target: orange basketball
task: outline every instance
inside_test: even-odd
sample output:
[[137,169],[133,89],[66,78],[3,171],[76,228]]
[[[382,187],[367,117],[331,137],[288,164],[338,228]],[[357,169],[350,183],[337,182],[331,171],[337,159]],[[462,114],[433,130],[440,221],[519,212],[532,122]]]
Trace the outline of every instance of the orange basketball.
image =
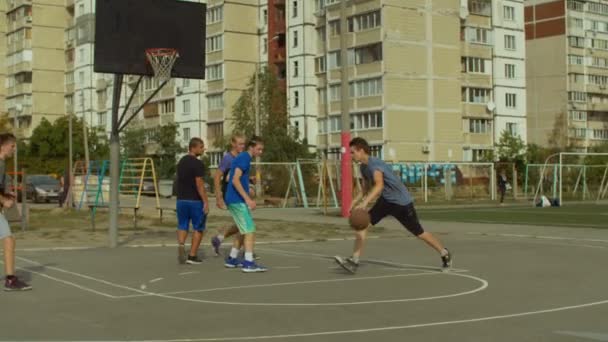
[[350,226],[355,230],[362,230],[368,227],[371,221],[370,216],[367,210],[362,208],[352,209],[349,221]]

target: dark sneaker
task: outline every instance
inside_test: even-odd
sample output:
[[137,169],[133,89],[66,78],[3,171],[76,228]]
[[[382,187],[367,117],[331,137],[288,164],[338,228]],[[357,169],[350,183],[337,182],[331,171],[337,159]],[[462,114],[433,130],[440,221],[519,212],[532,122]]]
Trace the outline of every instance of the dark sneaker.
[[448,270],[452,265],[453,257],[452,255],[446,247],[446,251],[449,253],[444,256],[441,256],[442,264],[442,270]]
[[202,262],[202,260],[196,256],[188,256],[186,262],[188,264],[194,265],[195,264],[201,264]]
[[185,246],[183,245],[179,245],[178,248],[178,263],[181,264],[185,264],[186,262],[186,255]]
[[344,259],[343,258],[339,256],[335,256],[334,259],[337,264],[350,273],[355,274],[359,265],[359,264],[353,261],[352,258],[348,258]]
[[243,261],[239,259],[235,258],[228,257],[225,261],[225,264],[224,264],[226,268],[237,268],[242,267]]
[[16,277],[12,277],[11,279],[7,278],[5,282],[5,291],[22,291],[31,290],[32,288],[31,286],[24,282],[20,280]]
[[211,239],[211,243],[216,256],[219,256],[220,254],[220,247],[222,242],[221,241],[217,236],[215,236]]

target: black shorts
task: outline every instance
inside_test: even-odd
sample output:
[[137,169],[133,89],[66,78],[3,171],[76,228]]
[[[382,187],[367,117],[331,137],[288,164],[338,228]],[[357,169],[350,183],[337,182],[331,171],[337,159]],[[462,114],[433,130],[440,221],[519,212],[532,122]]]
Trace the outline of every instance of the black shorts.
[[370,211],[371,224],[375,225],[387,216],[393,216],[409,231],[416,236],[421,235],[424,231],[418,219],[413,203],[406,205],[400,205],[388,202],[384,198],[380,197]]

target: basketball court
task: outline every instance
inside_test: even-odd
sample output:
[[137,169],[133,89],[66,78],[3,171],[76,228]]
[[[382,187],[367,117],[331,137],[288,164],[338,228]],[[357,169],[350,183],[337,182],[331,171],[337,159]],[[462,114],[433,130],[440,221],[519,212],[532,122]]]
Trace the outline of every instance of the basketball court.
[[225,269],[221,258],[208,256],[201,266],[177,265],[175,246],[105,249],[20,251],[18,263],[21,273],[36,286],[33,292],[2,295],[2,303],[13,312],[0,321],[1,340],[106,341],[233,341],[244,340],[327,341],[404,341],[464,340],[487,341],[603,341],[608,339],[605,319],[608,315],[608,277],[604,263],[608,249],[608,231],[579,228],[576,237],[562,229],[534,226],[535,235],[525,235],[526,227],[503,228],[486,224],[437,224],[437,231],[455,255],[455,268],[450,272],[439,272],[439,258],[421,243],[407,236],[397,239],[371,239],[366,252],[367,258],[356,275],[347,274],[333,264],[330,256],[349,253],[353,241],[291,242],[259,245],[258,252],[270,272],[259,274],[243,274],[239,270]]

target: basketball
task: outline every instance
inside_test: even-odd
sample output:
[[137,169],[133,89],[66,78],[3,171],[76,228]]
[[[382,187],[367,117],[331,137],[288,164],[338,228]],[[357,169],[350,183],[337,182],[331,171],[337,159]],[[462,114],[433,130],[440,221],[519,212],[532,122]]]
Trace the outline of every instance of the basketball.
[[349,221],[350,226],[355,230],[362,230],[368,227],[370,223],[370,217],[368,212],[366,209],[358,208],[357,209],[353,209],[350,216]]

